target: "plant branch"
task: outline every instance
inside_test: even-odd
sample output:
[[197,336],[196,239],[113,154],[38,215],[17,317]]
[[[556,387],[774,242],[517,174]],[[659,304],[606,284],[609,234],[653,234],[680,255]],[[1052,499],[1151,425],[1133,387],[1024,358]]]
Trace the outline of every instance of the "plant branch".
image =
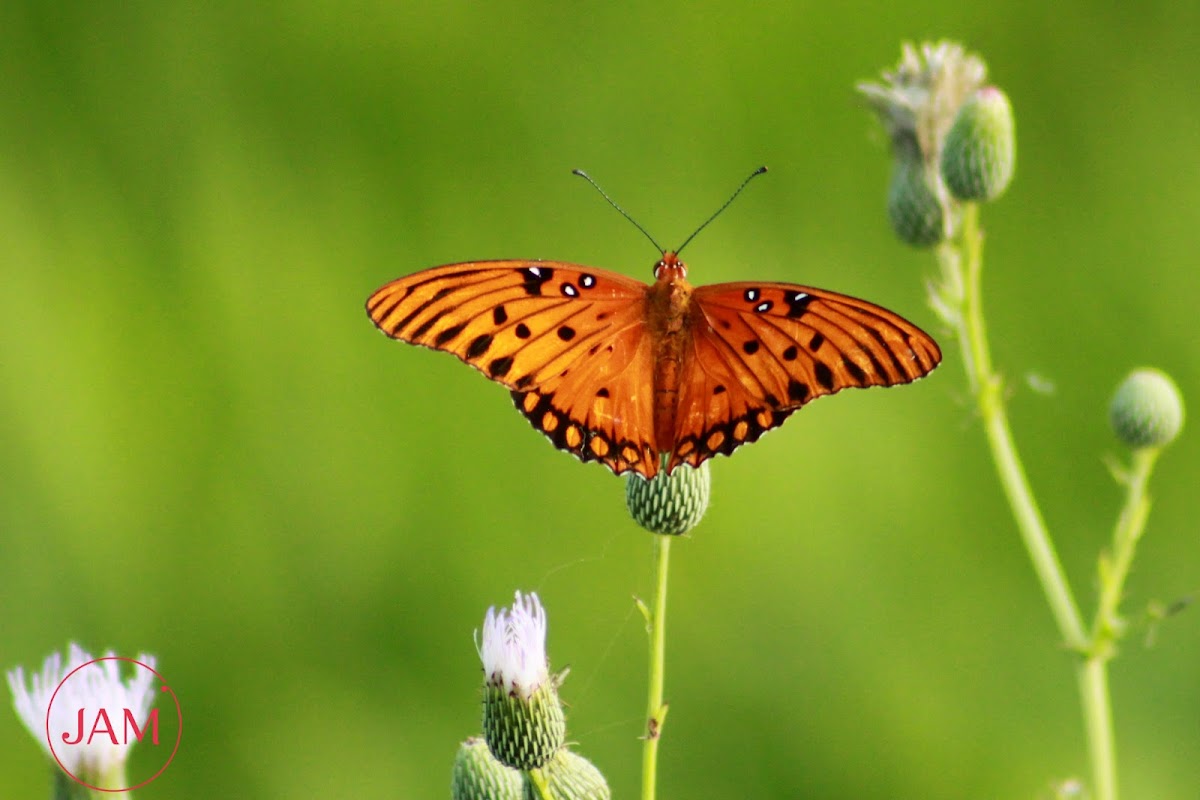
[[656,779],[658,746],[668,706],[663,701],[665,666],[665,632],[667,584],[671,536],[654,534],[654,561],[655,583],[652,607],[640,606],[646,618],[649,637],[649,682],[647,708],[647,724],[643,747],[642,800],[654,800],[656,791]]

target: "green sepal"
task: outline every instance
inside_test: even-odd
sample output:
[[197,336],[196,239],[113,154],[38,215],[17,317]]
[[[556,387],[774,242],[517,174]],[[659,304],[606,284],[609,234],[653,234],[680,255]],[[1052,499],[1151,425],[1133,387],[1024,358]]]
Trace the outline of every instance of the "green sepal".
[[503,764],[519,770],[528,770],[541,767],[562,747],[565,739],[565,717],[554,680],[548,680],[527,699],[515,693],[507,693],[503,688],[490,685],[484,687],[483,720],[484,736],[493,756]]
[[711,492],[711,480],[708,461],[704,461],[697,469],[685,464],[678,466],[669,474],[663,469],[652,479],[648,480],[636,474],[628,476],[626,484],[626,501],[628,509],[635,522],[655,534],[678,535],[688,532],[700,522],[706,512]]

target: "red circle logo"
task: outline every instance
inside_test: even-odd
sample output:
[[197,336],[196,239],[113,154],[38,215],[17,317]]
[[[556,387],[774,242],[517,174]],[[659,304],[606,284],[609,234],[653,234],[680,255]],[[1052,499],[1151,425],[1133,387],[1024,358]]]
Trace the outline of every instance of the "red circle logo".
[[[123,792],[138,789],[158,778],[172,761],[178,749],[182,734],[182,715],[179,700],[160,673],[147,664],[132,658],[109,655],[88,661],[69,671],[56,687],[48,705],[45,718],[46,740],[52,755],[65,773],[78,783],[94,791]],[[93,785],[71,770],[104,761],[125,763],[130,749],[135,742],[142,742],[144,747],[162,748],[161,766],[148,778],[121,787]],[[170,696],[174,704],[176,722],[174,740],[169,752],[160,731],[160,716],[152,701],[139,703],[131,699],[129,689],[139,679],[148,684],[157,682],[162,692]],[[136,671],[145,671],[126,686],[121,684],[117,670],[120,662],[127,662]],[[56,713],[56,699],[61,704]],[[130,708],[130,704],[146,708]],[[145,718],[138,719],[139,711]],[[162,727],[169,727],[169,720]]]

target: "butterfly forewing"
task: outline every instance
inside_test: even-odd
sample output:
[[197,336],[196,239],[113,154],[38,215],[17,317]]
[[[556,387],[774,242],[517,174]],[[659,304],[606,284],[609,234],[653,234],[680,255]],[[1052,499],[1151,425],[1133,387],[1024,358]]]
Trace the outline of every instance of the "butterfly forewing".
[[871,303],[844,295],[791,284],[742,282],[698,287],[693,291],[691,317],[692,353],[680,382],[674,442],[668,468],[684,463],[696,466],[715,454],[729,454],[737,447],[757,439],[811,399],[850,387],[887,386],[910,382],[929,373],[942,358],[933,339],[902,317]]
[[366,309],[377,327],[393,338],[449,352],[512,390],[516,407],[558,446],[583,460],[599,460],[619,474],[632,469],[650,477],[657,469],[657,450],[653,437],[653,350],[644,320],[647,285],[616,273],[559,262],[519,261],[468,262],[434,268],[391,282],[369,297]]

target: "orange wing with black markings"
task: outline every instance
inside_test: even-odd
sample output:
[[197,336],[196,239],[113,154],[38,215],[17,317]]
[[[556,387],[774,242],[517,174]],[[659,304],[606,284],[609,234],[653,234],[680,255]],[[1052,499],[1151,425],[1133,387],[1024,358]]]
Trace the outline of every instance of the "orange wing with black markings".
[[558,447],[585,461],[601,461],[617,474],[630,470],[652,476],[658,469],[658,443],[654,441],[652,396],[643,389],[653,382],[653,348],[645,322],[646,284],[612,272],[559,262],[535,261],[484,261],[451,265],[426,270],[387,284],[369,298],[366,311],[386,335],[414,344],[449,352],[511,390],[516,407]]
[[697,287],[691,296],[693,312],[690,317],[692,351],[688,367],[681,378],[669,469],[682,463],[696,466],[716,454],[730,454],[740,445],[755,441],[765,432],[782,424],[792,412],[818,397],[853,387],[890,386],[911,382],[929,373],[941,360],[940,348],[927,333],[893,312],[861,299],[818,289],[782,283],[737,282]]

